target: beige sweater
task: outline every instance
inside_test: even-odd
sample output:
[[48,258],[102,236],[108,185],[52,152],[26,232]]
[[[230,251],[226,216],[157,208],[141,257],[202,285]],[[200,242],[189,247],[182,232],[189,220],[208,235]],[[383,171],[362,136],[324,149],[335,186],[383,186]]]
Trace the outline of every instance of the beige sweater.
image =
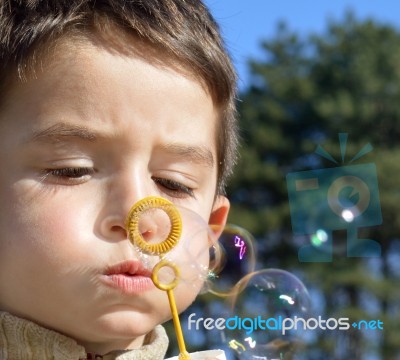
[[70,338],[51,330],[46,329],[30,321],[16,317],[6,312],[0,312],[0,360],[72,360],[91,359],[114,360],[163,360],[168,346],[168,339],[163,326],[158,326],[150,334],[146,336],[145,343],[141,348],[133,350],[114,351],[102,357],[95,357],[86,354],[85,349]]

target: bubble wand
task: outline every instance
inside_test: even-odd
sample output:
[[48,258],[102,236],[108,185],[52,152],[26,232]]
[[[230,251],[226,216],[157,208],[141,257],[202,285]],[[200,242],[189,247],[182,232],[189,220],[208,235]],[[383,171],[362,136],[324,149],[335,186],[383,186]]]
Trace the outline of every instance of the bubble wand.
[[[163,198],[152,196],[143,199],[134,204],[127,217],[126,224],[128,231],[129,240],[145,254],[150,255],[159,255],[160,261],[153,267],[151,278],[157,288],[167,293],[176,335],[180,352],[179,357],[180,360],[190,360],[190,356],[186,349],[178,312],[173,291],[178,283],[178,279],[180,275],[180,271],[178,267],[170,261],[165,258],[165,254],[172,250],[179,242],[182,232],[182,220],[179,212],[173,203]],[[139,228],[139,222],[141,214],[150,209],[159,209],[165,212],[170,221],[171,227],[169,233],[165,239],[159,243],[151,244],[144,239]],[[160,282],[158,276],[159,271],[165,267],[172,269],[175,277],[171,282],[167,283]]]

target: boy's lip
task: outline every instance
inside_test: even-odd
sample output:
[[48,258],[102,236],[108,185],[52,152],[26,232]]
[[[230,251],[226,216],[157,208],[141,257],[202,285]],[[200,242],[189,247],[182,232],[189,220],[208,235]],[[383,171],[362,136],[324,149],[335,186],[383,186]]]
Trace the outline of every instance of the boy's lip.
[[126,260],[128,261],[123,261],[114,265],[110,266],[106,269],[105,274],[109,276],[112,275],[122,274],[134,276],[134,275],[138,276],[142,276],[151,277],[151,270],[145,268],[141,262],[140,261],[132,260]]
[[154,289],[155,287],[151,279],[151,270],[145,268],[140,261],[129,260],[118,263],[107,268],[103,276],[102,277],[106,285],[107,285],[127,295],[132,295],[142,293]]

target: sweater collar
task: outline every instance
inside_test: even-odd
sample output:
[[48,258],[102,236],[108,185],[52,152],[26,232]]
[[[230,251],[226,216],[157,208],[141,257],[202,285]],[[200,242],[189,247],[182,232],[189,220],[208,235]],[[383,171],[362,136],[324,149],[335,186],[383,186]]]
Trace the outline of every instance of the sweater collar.
[[74,340],[54,331],[47,329],[27,320],[17,317],[5,312],[0,312],[0,359],[51,359],[66,360],[77,359],[122,360],[136,359],[147,360],[159,360],[163,359],[168,346],[168,339],[163,327],[159,325],[150,333],[146,336],[144,345],[140,349],[115,351],[104,355],[86,354],[85,349]]

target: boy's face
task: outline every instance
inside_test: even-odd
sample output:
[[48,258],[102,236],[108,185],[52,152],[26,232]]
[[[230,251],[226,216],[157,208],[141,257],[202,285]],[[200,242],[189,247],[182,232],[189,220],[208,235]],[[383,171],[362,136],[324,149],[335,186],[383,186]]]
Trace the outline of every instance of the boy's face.
[[[118,348],[137,347],[143,335],[168,318],[170,313],[166,294],[149,285],[146,279],[133,282],[133,288],[108,283],[110,268],[126,260],[139,258],[127,238],[124,224],[127,213],[135,202],[149,195],[161,196],[196,212],[209,223],[224,224],[229,206],[225,197],[215,197],[217,172],[216,143],[216,125],[218,114],[209,95],[197,80],[169,67],[158,66],[142,57],[121,54],[106,47],[87,44],[60,46],[35,79],[13,85],[0,112],[0,230],[0,308],[71,336],[84,345],[88,351],[106,352]],[[198,291],[198,286],[175,291],[182,308],[190,304]]]

